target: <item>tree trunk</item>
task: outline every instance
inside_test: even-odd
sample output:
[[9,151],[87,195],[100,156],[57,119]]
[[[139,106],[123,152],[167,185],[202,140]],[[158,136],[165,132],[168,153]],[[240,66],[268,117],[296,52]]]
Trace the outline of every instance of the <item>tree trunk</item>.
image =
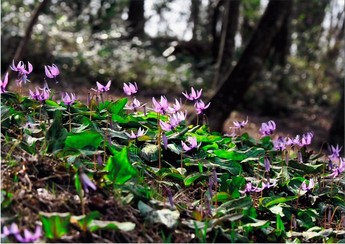
[[128,17],[127,21],[129,22],[129,31],[128,29],[129,37],[131,38],[135,36],[142,37],[144,36],[145,19],[144,14],[144,0],[130,0],[129,3],[129,8]]
[[342,98],[338,106],[335,117],[332,124],[329,134],[329,142],[333,145],[338,144],[344,146],[345,146],[345,142],[344,121],[344,115],[345,117],[344,110],[345,106],[344,101],[344,92],[343,90]]
[[271,0],[268,5],[256,29],[233,71],[226,77],[217,91],[210,101],[211,103],[210,107],[206,110],[206,115],[209,120],[209,125],[212,130],[222,131],[223,124],[229,115],[241,101],[245,93],[256,78],[264,65],[264,62],[271,48],[273,40],[282,27],[285,17],[289,14],[290,8],[292,4],[292,0],[285,0],[279,1],[275,0]]
[[219,85],[220,79],[230,72],[232,67],[231,63],[233,59],[233,55],[235,47],[235,37],[237,29],[239,16],[239,12],[240,0],[233,0],[225,2],[225,7],[223,16],[222,25],[221,41],[220,42],[215,75],[214,79],[213,84],[215,88]]
[[191,21],[193,25],[192,32],[192,40],[197,40],[198,38],[198,32],[199,20],[199,16],[201,1],[199,0],[191,0],[191,12],[190,21]]
[[[35,10],[26,28],[24,37],[21,40],[16,50],[13,60],[17,61],[21,60],[27,44],[30,40],[33,28],[37,21],[39,16],[49,2],[49,0],[43,0],[38,6]],[[8,73],[10,70],[11,69],[8,69]]]

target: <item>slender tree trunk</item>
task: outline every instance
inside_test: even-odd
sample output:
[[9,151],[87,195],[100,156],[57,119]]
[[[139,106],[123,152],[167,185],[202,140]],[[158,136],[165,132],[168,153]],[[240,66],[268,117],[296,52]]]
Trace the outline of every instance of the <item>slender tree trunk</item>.
[[197,40],[198,38],[198,32],[199,20],[199,16],[201,1],[199,0],[191,0],[191,14],[190,21],[191,21],[193,25],[192,32],[192,40]]
[[230,73],[232,66],[231,64],[233,59],[233,55],[235,47],[235,38],[238,24],[240,0],[232,0],[225,3],[225,7],[223,16],[222,27],[221,40],[220,42],[218,55],[215,75],[213,83],[214,89],[220,84],[220,79]]
[[230,114],[241,101],[245,93],[261,71],[265,60],[271,48],[273,40],[282,27],[285,17],[289,14],[290,8],[292,4],[292,0],[285,0],[279,1],[275,0],[271,0],[268,5],[256,29],[233,71],[224,80],[210,101],[211,103],[210,107],[206,110],[206,116],[208,116],[210,128],[213,130],[221,131],[224,122]]
[[[30,41],[33,28],[37,21],[39,16],[41,13],[45,8],[49,2],[49,0],[43,0],[37,7],[34,12],[26,28],[24,37],[21,40],[16,50],[13,60],[17,61],[22,59],[23,54],[28,43]],[[8,73],[10,70],[11,69],[8,69]]]
[[130,0],[129,3],[129,8],[128,17],[127,21],[129,22],[129,37],[131,38],[135,36],[142,37],[144,36],[145,19],[144,14],[144,0]]
[[333,145],[338,144],[344,146],[345,146],[345,140],[344,121],[345,113],[344,115],[345,106],[344,95],[344,91],[343,89],[342,98],[340,102],[339,102],[335,117],[334,118],[329,134],[329,142]]

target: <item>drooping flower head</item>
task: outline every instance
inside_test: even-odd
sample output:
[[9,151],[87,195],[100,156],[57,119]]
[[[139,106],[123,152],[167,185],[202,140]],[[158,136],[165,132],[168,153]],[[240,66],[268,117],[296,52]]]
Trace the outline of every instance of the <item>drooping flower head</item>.
[[199,99],[200,98],[202,93],[202,89],[195,91],[195,90],[192,86],[191,91],[191,92],[189,95],[186,90],[186,92],[182,92],[182,93],[187,99],[191,101],[195,101]]
[[342,147],[339,147],[338,143],[335,147],[332,145],[330,145],[329,149],[331,153],[328,157],[332,160],[333,159],[339,159],[340,157],[340,153],[342,149]]
[[165,112],[167,112],[169,108],[169,104],[166,97],[162,96],[161,95],[160,102],[157,102],[155,98],[154,97],[152,98],[153,106],[153,110],[158,113],[165,114],[167,113]]
[[68,106],[72,105],[75,102],[76,98],[74,93],[72,93],[69,95],[66,91],[65,96],[62,97],[62,99],[65,105]]
[[141,128],[140,127],[136,133],[135,134],[132,130],[130,134],[126,132],[124,133],[131,139],[135,139],[144,135],[147,133],[147,129],[145,132],[145,130]]
[[[44,66],[45,70],[45,74],[48,78],[55,79],[56,81],[56,77],[60,74],[60,72],[58,68],[54,63],[52,66],[46,65]],[[57,80],[56,83],[58,82]]]
[[304,191],[308,191],[313,189],[315,185],[315,184],[313,179],[310,179],[309,182],[308,186],[306,183],[306,180],[302,182],[304,183],[301,184],[301,189]]
[[89,192],[89,188],[94,189],[92,190],[96,190],[96,186],[85,173],[81,172],[83,173],[80,173],[79,178],[81,182],[85,192],[87,193]]
[[279,136],[278,139],[274,140],[273,143],[275,149],[281,151],[285,150],[285,149],[287,145],[287,138],[286,138]]
[[196,110],[197,114],[202,114],[204,113],[204,109],[205,111],[210,105],[210,101],[206,106],[205,103],[201,100],[199,100],[195,102],[194,106]]
[[302,148],[304,146],[310,145],[311,143],[311,141],[314,135],[313,132],[309,132],[307,133],[302,135],[301,144]]
[[260,127],[259,131],[263,137],[264,136],[272,135],[275,129],[276,129],[276,125],[274,121],[272,120],[271,120],[266,123],[262,123],[261,128]]
[[26,82],[30,82],[28,79],[28,75],[33,71],[33,67],[31,63],[29,61],[27,67],[27,69],[23,61],[19,61],[19,62],[16,67],[13,59],[12,65],[10,65],[11,70],[18,72],[18,77],[16,81],[17,85],[17,86],[21,86],[21,85],[24,81],[24,85]]
[[271,167],[270,159],[266,156],[265,155],[264,160],[265,171],[268,172],[270,171]]
[[132,110],[136,111],[137,109],[146,105],[146,102],[145,104],[141,104],[141,102],[135,98],[134,98],[133,102],[129,105],[127,104],[125,105],[125,109],[130,110]]
[[135,81],[134,84],[133,84],[129,82],[128,86],[125,82],[123,85],[123,90],[126,95],[130,96],[136,93],[137,93],[138,89],[137,84]]
[[5,90],[8,83],[8,71],[5,75],[4,79],[2,80],[0,80],[0,94],[2,94],[8,91]]
[[196,137],[187,136],[189,137],[187,138],[186,143],[182,141],[181,140],[182,147],[186,152],[198,147],[202,144],[200,142],[198,145]]
[[109,80],[107,84],[108,85],[103,86],[105,85],[103,85],[97,81],[96,84],[97,85],[97,89],[92,88],[92,90],[100,93],[106,92],[110,90],[111,82],[111,80]]
[[247,124],[248,122],[248,117],[246,121],[240,121],[242,122],[238,121],[233,121],[233,123],[235,127],[235,128],[240,129],[244,128]]
[[178,112],[181,108],[181,99],[180,101],[175,98],[175,103],[172,105],[173,106],[168,108],[168,112],[173,114]]
[[[33,92],[30,90],[29,89],[30,97],[33,99],[41,102],[42,103],[48,99],[50,95],[49,89],[39,88],[36,87],[35,90],[35,92]],[[40,89],[41,91],[41,92],[39,91]]]

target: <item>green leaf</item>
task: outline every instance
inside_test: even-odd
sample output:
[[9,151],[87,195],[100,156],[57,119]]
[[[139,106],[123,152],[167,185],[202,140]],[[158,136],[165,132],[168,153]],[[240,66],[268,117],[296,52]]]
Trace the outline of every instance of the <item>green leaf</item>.
[[76,173],[74,177],[75,181],[75,184],[76,190],[79,196],[83,195],[82,194],[82,187],[81,182],[79,178],[78,173]]
[[260,199],[261,204],[265,207],[268,208],[276,204],[283,203],[287,202],[292,201],[298,198],[298,196],[287,196],[285,197],[276,196],[272,197],[265,197]]
[[69,133],[66,139],[65,144],[65,148],[69,148],[82,149],[86,147],[89,147],[93,149],[97,149],[103,140],[102,135],[95,131],[85,131],[81,133]]
[[212,197],[212,201],[215,202],[225,202],[231,199],[232,199],[231,195],[225,192],[218,192]]
[[91,223],[95,218],[99,218],[101,214],[97,211],[92,211],[86,215],[76,216],[71,216],[71,218],[70,222],[75,224],[79,226],[83,231],[85,231],[90,228],[89,227]]
[[280,215],[278,213],[276,216],[276,230],[275,230],[277,235],[279,236],[285,232],[284,222],[282,220]]
[[[301,174],[299,175],[313,174],[317,174],[323,171],[324,164],[320,164],[316,165],[304,163],[299,163],[295,161],[290,161],[288,166],[289,170],[289,171],[294,170],[295,170]],[[295,176],[297,176],[296,174]]]
[[115,114],[116,115],[120,114],[121,110],[122,112],[124,108],[127,103],[128,99],[126,98],[122,98],[116,101],[117,102],[111,103],[108,107],[108,111],[113,115]]
[[202,177],[202,178],[206,178],[207,180],[208,175],[205,173],[201,173],[197,172],[187,176],[184,180],[184,182],[185,186],[189,186],[195,182],[197,180]]
[[214,152],[215,155],[221,158],[226,159],[238,161],[241,161],[247,158],[259,158],[257,157],[263,155],[265,151],[264,150],[263,148],[251,148],[245,151],[240,151],[232,149],[230,150],[226,150],[222,149],[216,150]]
[[67,131],[63,126],[62,119],[62,115],[61,111],[55,111],[54,116],[54,120],[52,124],[48,130],[45,137],[46,138],[47,146],[47,152],[49,153],[53,153],[58,150],[62,149],[64,146],[65,141],[67,137],[68,132]]
[[123,184],[134,176],[138,175],[137,174],[137,171],[131,164],[128,157],[128,148],[124,147],[121,151],[117,152],[112,156],[110,156],[107,162],[105,169],[108,173],[106,176],[107,179],[117,184]]
[[224,203],[219,207],[218,206],[217,212],[220,211],[224,211],[229,212],[234,210],[237,209],[239,210],[246,209],[252,206],[252,201],[250,197],[248,196],[245,197],[228,201]]
[[131,231],[135,229],[135,224],[131,222],[126,222],[110,221],[92,220],[90,224],[88,225],[88,229],[92,232],[94,232],[98,230],[110,230],[119,231],[117,230],[128,232],[126,231]]
[[56,239],[60,238],[66,234],[68,233],[68,228],[70,223],[70,219],[71,217],[70,213],[48,213],[40,212],[39,214],[43,226],[45,237],[49,239]]

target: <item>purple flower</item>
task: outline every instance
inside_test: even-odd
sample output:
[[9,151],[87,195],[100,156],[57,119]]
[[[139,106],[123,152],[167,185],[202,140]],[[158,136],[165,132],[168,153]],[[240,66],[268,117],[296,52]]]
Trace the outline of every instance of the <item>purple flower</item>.
[[21,235],[19,231],[18,227],[16,223],[13,223],[9,226],[11,227],[4,226],[3,231],[2,235],[1,233],[1,238],[8,237],[6,236],[12,235],[15,237],[18,242],[26,243],[33,242],[34,242],[42,236],[42,227],[38,225],[37,225],[34,233],[33,233],[26,229],[24,229],[24,235]]
[[262,136],[267,136],[273,134],[274,130],[276,129],[276,125],[274,121],[271,120],[266,123],[262,123],[261,128],[259,130]]
[[19,233],[19,231],[18,227],[16,223],[13,223],[9,226],[11,227],[4,226],[3,228],[3,232],[1,234],[1,238],[3,238],[8,236],[12,234],[14,235],[18,233]]
[[281,151],[285,150],[286,146],[286,138],[284,138],[280,136],[279,135],[278,139],[273,141],[274,148],[277,150]]
[[183,112],[185,113],[181,112],[178,112],[170,116],[170,123],[176,125],[176,126],[186,119],[187,113],[187,111]]
[[265,171],[268,172],[270,171],[271,165],[270,161],[268,157],[264,157],[264,161]]
[[196,137],[187,136],[189,137],[187,139],[185,144],[183,141],[181,141],[182,147],[186,152],[191,150],[191,149],[199,147],[201,144],[202,143],[197,144],[197,140]]
[[75,101],[76,97],[75,98],[75,94],[71,93],[71,95],[69,95],[66,91],[65,96],[62,97],[62,99],[66,106],[68,106],[72,105]]
[[33,68],[32,64],[29,61],[28,63],[28,67],[26,68],[23,61],[20,61],[16,67],[13,59],[12,65],[10,65],[11,70],[18,72],[18,77],[16,81],[17,85],[21,85],[23,81],[24,83],[29,82],[29,81],[27,76],[32,72]]
[[175,123],[172,124],[168,122],[163,122],[165,121],[160,120],[160,125],[162,129],[163,130],[167,132],[171,131],[177,127],[175,126],[179,125]]
[[304,183],[301,184],[301,189],[304,191],[308,191],[313,189],[315,185],[314,181],[315,180],[311,179],[310,178],[309,183],[307,187],[306,180],[302,182]]
[[[33,91],[29,90],[30,96],[32,99],[42,102],[42,103],[49,98],[50,93],[49,92],[47,89],[36,88],[35,91],[36,92],[31,92]],[[40,92],[39,90],[41,89],[42,91]]]
[[248,184],[247,182],[244,190],[240,190],[238,191],[242,194],[245,194],[247,192],[251,192],[253,190],[252,185],[251,181],[250,183],[249,181]]
[[40,95],[40,92],[38,88],[36,86],[35,92],[32,92],[30,88],[29,91],[29,93],[31,98],[35,100],[39,100],[38,99]]
[[2,94],[8,91],[5,90],[8,83],[8,71],[5,75],[4,79],[2,80],[0,80],[0,94]]
[[88,188],[90,188],[94,190],[96,190],[96,186],[85,173],[80,173],[79,178],[83,186],[85,192],[87,193],[89,192]]
[[246,121],[239,122],[241,121],[234,121],[233,123],[235,127],[235,128],[240,129],[244,127],[246,124],[247,126],[248,121],[248,117]]
[[301,146],[303,146],[301,147],[306,146],[311,144],[311,141],[314,135],[312,132],[307,132],[309,133],[303,134],[301,141]]
[[153,107],[154,105],[153,110],[158,113],[164,114],[168,111],[169,107],[168,101],[167,101],[166,97],[162,96],[161,95],[160,102],[157,102],[155,98],[153,96],[152,100],[153,104]]
[[106,92],[110,90],[111,80],[109,80],[107,84],[106,86],[105,84],[105,86],[101,84],[97,81],[96,83],[97,85],[97,89],[94,89],[92,88],[93,91],[99,92],[101,93]]
[[185,94],[183,91],[182,93],[188,100],[195,101],[200,98],[200,97],[202,93],[202,89],[198,90],[200,91],[195,91],[193,87],[191,88],[191,92],[189,95],[186,91]]
[[131,96],[133,94],[137,93],[138,89],[137,84],[135,81],[134,84],[133,84],[129,82],[128,86],[125,82],[123,85],[123,90],[126,95]]
[[273,180],[272,184],[271,182],[264,183],[264,182],[261,183],[261,187],[256,187],[252,190],[256,192],[260,192],[264,190],[264,189],[268,189],[272,187],[276,186],[277,182],[277,179],[273,179],[272,182]]
[[333,178],[335,178],[339,175],[345,171],[345,159],[343,158],[338,158],[340,159],[339,166],[334,164],[332,168],[332,173],[329,175]]
[[342,149],[342,147],[339,147],[338,143],[335,148],[333,145],[330,145],[329,149],[331,153],[328,157],[331,159],[336,159],[340,158],[340,153]]
[[125,133],[129,138],[134,139],[135,139],[144,135],[147,133],[147,129],[146,131],[144,130],[145,129],[139,128],[137,132],[138,133],[134,133],[132,130],[130,134],[126,132]]
[[15,236],[15,238],[20,242],[25,243],[29,243],[34,242],[42,236],[42,227],[40,226],[36,226],[35,232],[33,233],[26,229],[24,229],[24,235],[20,235],[18,232]]
[[198,100],[194,105],[195,108],[197,112],[197,114],[199,114],[203,113],[203,111],[207,109],[210,105],[210,104],[209,102],[206,106],[205,104],[202,100]]
[[44,66],[45,70],[45,74],[48,78],[55,79],[56,79],[56,78],[60,73],[59,69],[58,68],[54,63],[52,66],[46,65]]
[[169,107],[168,110],[168,112],[173,114],[178,112],[181,108],[181,101],[178,101],[175,97],[175,104],[173,104],[173,107]]
[[132,110],[136,111],[137,109],[146,105],[147,104],[143,104],[141,105],[140,101],[135,98],[131,104],[129,105],[126,104],[125,107],[125,109]]

